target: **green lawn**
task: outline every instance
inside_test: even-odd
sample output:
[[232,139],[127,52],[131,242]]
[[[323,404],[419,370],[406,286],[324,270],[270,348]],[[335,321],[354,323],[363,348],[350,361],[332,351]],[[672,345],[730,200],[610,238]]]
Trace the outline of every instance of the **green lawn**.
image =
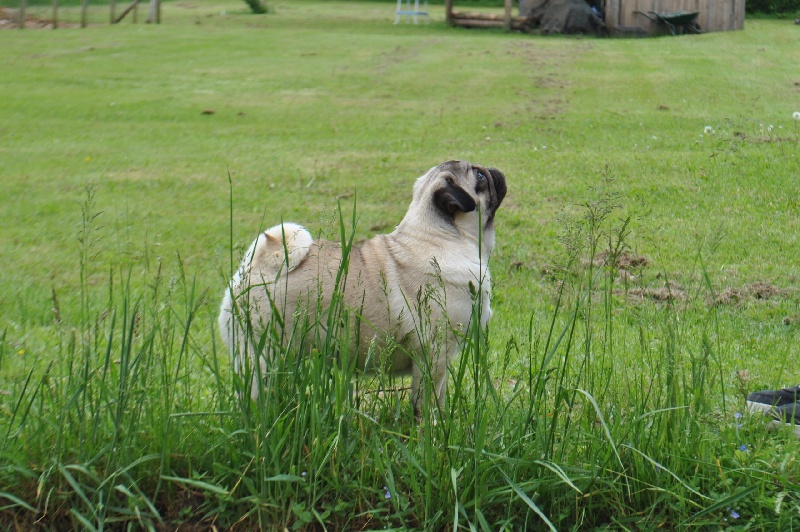
[[[558,529],[746,526],[771,530],[800,526],[798,442],[781,433],[766,433],[761,419],[734,420],[747,390],[800,382],[800,148],[800,88],[798,28],[789,21],[748,20],[744,32],[638,40],[555,38],[446,28],[438,5],[429,24],[394,24],[393,3],[271,2],[273,15],[250,16],[243,2],[164,3],[162,25],[106,24],[106,8],[93,7],[91,28],[0,32],[0,178],[0,456],[0,522],[107,527],[127,521],[230,525],[362,527],[545,527],[544,514]],[[231,267],[259,230],[288,219],[335,238],[338,202],[347,214],[357,200],[356,240],[391,230],[406,211],[415,177],[453,157],[503,169],[510,191],[497,217],[497,246],[492,257],[494,315],[487,344],[479,337],[464,359],[476,362],[464,388],[492,399],[466,408],[442,425],[413,425],[407,400],[371,403],[376,424],[365,427],[360,405],[333,400],[322,423],[307,406],[251,413],[236,402],[226,359],[213,332],[215,316]],[[622,277],[590,260],[626,218],[625,253],[647,259]],[[671,302],[656,302],[668,279],[674,291]],[[306,422],[283,423],[287,411],[310,416]],[[611,205],[610,214],[586,218],[587,210]],[[567,331],[552,360],[546,356],[561,331]],[[406,495],[383,499],[383,486]],[[536,371],[548,359],[551,371]]]

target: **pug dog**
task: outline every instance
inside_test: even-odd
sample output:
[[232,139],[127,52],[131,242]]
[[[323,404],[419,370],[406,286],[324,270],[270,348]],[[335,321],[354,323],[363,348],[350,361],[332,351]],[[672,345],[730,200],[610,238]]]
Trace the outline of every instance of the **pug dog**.
[[[420,413],[422,376],[429,373],[439,407],[444,406],[448,365],[457,355],[473,314],[473,303],[477,300],[482,328],[491,318],[489,257],[495,242],[495,215],[507,192],[503,172],[464,161],[448,161],[434,167],[416,180],[408,212],[392,233],[379,235],[351,248],[344,269],[342,244],[314,239],[304,227],[286,222],[261,233],[247,251],[224,296],[219,317],[220,331],[233,359],[234,370],[242,375],[258,361],[265,375],[270,353],[256,353],[260,338],[270,323],[280,323],[287,331],[305,312],[316,327],[324,327],[327,318],[315,314],[328,311],[337,281],[344,305],[357,315],[359,345],[357,365],[360,370],[382,369],[401,374],[412,373],[412,399],[415,415]],[[263,383],[253,378],[251,395],[255,400]],[[377,349],[389,352],[379,362],[373,355]]]

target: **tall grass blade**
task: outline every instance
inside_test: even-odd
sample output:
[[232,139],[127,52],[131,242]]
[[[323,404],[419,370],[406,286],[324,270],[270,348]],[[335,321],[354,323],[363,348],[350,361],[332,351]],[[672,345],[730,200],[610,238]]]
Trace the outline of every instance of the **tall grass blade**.
[[538,515],[551,531],[556,532],[558,530],[542,511],[530,498],[502,469],[498,468],[498,469],[505,480],[519,498],[532,510]]
[[697,513],[693,515],[688,519],[681,523],[682,526],[692,522],[706,515],[714,513],[718,511],[726,509],[755,492],[758,488],[758,486],[749,486],[751,487],[744,488],[725,498],[709,506]]
[[73,515],[82,526],[84,530],[91,532],[99,532],[103,528],[98,528],[88,519],[84,516],[76,509],[70,509],[70,514]]
[[0,498],[9,499],[13,504],[9,505],[0,506],[0,510],[4,510],[16,507],[21,507],[27,510],[32,512],[36,512],[36,509],[21,499],[12,494],[0,490]]
[[162,475],[161,479],[169,482],[173,482],[181,485],[188,486],[202,490],[202,491],[224,496],[229,496],[230,492],[226,489],[211,483],[199,480],[181,477]]
[[649,462],[655,467],[657,471],[665,471],[689,491],[699,497],[706,499],[710,499],[710,498],[698,492],[690,486],[676,474],[644,453],[633,447],[632,446],[623,444],[622,447],[625,447],[633,451]]

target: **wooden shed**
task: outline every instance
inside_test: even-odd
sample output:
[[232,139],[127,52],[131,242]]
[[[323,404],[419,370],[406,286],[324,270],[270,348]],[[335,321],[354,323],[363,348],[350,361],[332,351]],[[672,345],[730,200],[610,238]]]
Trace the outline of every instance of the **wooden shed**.
[[744,28],[745,8],[745,0],[605,0],[605,22],[612,34],[631,33],[656,34],[667,31],[663,24],[659,24],[656,15],[667,15],[681,12],[698,13],[696,22],[702,32],[740,30]]

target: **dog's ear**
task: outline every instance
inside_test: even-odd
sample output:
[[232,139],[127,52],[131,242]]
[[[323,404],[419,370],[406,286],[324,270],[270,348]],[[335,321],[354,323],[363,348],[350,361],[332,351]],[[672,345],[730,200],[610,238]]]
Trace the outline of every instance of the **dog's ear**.
[[472,197],[461,188],[450,183],[448,183],[447,187],[439,189],[434,193],[433,202],[440,211],[449,217],[452,218],[457,211],[470,212],[476,210],[476,203]]
[[495,168],[488,168],[488,170],[492,176],[494,180],[500,180],[505,181],[505,177],[503,173],[499,170]]
[[489,171],[492,177],[493,182],[497,200],[497,205],[496,203],[495,208],[499,207],[507,192],[506,181],[504,174],[500,170],[493,168],[488,168]]

